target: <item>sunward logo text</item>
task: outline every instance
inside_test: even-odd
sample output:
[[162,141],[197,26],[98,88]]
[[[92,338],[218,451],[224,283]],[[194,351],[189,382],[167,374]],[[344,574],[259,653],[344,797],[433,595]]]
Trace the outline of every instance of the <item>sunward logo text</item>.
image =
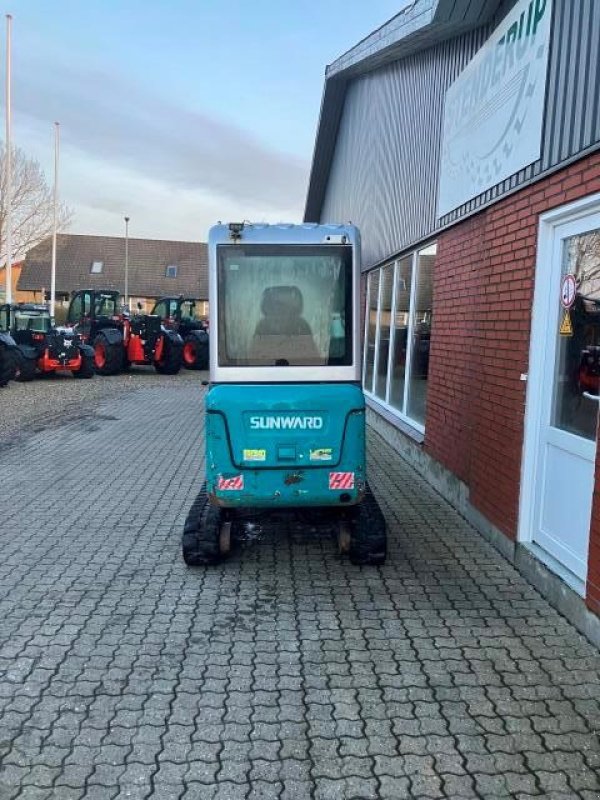
[[253,430],[319,430],[323,428],[323,418],[318,416],[307,416],[303,417],[297,416],[250,416],[250,428]]

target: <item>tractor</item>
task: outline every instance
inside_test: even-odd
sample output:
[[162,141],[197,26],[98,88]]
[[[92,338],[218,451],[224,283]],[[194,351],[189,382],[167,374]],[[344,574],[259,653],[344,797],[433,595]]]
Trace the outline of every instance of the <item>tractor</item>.
[[72,329],[54,326],[48,307],[44,305],[31,303],[17,303],[0,305],[0,330],[10,334],[16,343],[16,357],[15,380],[23,382],[32,380],[39,374],[45,375],[59,371],[70,371],[74,377],[86,379],[94,376],[93,351]]
[[6,386],[10,380],[14,379],[16,373],[18,361],[17,348],[16,343],[9,333],[0,331],[0,388]]
[[158,316],[139,313],[132,315],[121,304],[119,292],[110,290],[86,289],[75,292],[71,299],[67,315],[67,323],[74,327],[83,340],[93,347],[95,371],[102,375],[113,375],[134,365],[153,365],[158,373],[171,375],[180,371],[182,356],[182,339],[178,334],[163,327]]
[[235,536],[250,535],[258,520],[289,518],[298,525],[308,522],[326,535],[337,534],[338,550],[356,564],[383,564],[387,554],[386,521],[368,484],[366,472],[365,401],[361,386],[360,321],[360,241],[357,229],[350,225],[257,225],[245,222],[213,226],[209,235],[209,295],[211,319],[209,387],[206,396],[206,479],[185,520],[182,542],[183,559],[190,566],[213,564],[228,554]]
[[176,331],[183,338],[183,364],[187,369],[196,370],[208,370],[209,352],[208,325],[206,320],[199,318],[196,313],[196,302],[193,298],[180,297],[164,297],[158,300],[153,309],[152,314],[158,315],[166,328]]

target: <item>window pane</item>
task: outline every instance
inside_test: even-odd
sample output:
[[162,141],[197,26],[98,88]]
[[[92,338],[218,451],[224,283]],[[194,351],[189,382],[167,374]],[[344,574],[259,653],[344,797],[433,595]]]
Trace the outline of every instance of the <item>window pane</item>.
[[182,303],[181,308],[181,316],[182,320],[191,321],[196,321],[200,319],[195,301],[191,300],[187,300]]
[[[109,293],[95,295],[95,316],[104,316],[111,317],[117,315],[119,310],[117,301],[118,297],[117,294]],[[90,295],[85,295],[86,307],[85,314],[90,313],[87,309],[87,302]]]
[[397,262],[396,293],[396,310],[394,323],[395,327],[394,341],[391,370],[390,404],[404,413],[404,393],[409,317],[409,307],[411,290],[413,257],[411,255]]
[[219,344],[219,364],[223,366],[305,366],[348,365],[352,363],[352,249],[348,246],[322,246],[227,245],[218,247]]
[[412,340],[411,369],[407,408],[407,415],[424,425],[425,417],[432,311],[433,275],[437,246],[434,244],[417,253],[417,271],[413,313],[414,317]]
[[[595,441],[598,415],[598,402],[585,395],[598,395],[600,391],[600,230],[568,238],[563,243],[562,276],[569,274],[574,276],[577,289],[575,301],[570,311],[570,315],[573,332],[573,336],[561,336],[557,330],[558,343],[556,363],[552,419],[552,426]],[[565,312],[561,304],[560,311],[561,322]]]
[[389,265],[381,270],[381,301],[379,315],[379,323],[380,329],[377,368],[377,372],[375,384],[375,394],[382,399],[386,400],[386,389],[388,362],[390,338],[394,269],[393,265]]
[[368,295],[367,324],[366,361],[364,383],[364,388],[368,391],[372,391],[374,365],[377,322],[377,314],[380,271],[380,269],[369,272],[368,281],[369,290]]
[[40,313],[16,311],[15,313],[16,329],[19,331],[25,331],[27,330],[41,332],[47,332],[50,328],[51,322],[49,313]]

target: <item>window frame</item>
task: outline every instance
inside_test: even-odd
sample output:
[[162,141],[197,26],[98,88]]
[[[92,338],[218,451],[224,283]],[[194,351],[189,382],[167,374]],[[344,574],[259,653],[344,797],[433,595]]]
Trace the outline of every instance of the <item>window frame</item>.
[[[104,268],[104,261],[100,260],[95,260],[91,262],[90,270],[90,274],[97,275],[103,274]],[[95,269],[96,265],[100,265],[99,269]]]
[[165,270],[165,277],[168,279],[176,279],[178,275],[178,264],[167,264]]
[[[408,415],[407,412],[413,362],[413,341],[416,314],[415,305],[420,269],[419,254],[438,243],[436,239],[422,244],[417,248],[366,272],[367,283],[365,295],[365,315],[363,335],[363,366],[362,375],[363,389],[368,399],[381,406],[390,414],[423,435],[425,434],[425,424]],[[411,259],[411,280],[407,337],[407,346],[402,403],[402,411],[390,403],[392,376],[391,366],[396,342],[397,283],[399,270],[399,263],[407,258]],[[390,335],[388,348],[385,398],[378,396],[375,391],[380,355],[381,315],[382,288],[384,281],[384,270],[393,267],[393,285],[390,324]],[[372,283],[371,274],[379,272],[376,322],[375,347],[371,385],[367,386],[365,382],[368,352],[367,344]]]

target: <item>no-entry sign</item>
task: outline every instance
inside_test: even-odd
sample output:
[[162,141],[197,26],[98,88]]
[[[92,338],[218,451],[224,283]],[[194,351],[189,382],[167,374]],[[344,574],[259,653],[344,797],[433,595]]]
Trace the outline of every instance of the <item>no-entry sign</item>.
[[572,274],[568,274],[563,277],[561,284],[561,303],[565,309],[571,308],[574,303],[577,289],[575,276]]

